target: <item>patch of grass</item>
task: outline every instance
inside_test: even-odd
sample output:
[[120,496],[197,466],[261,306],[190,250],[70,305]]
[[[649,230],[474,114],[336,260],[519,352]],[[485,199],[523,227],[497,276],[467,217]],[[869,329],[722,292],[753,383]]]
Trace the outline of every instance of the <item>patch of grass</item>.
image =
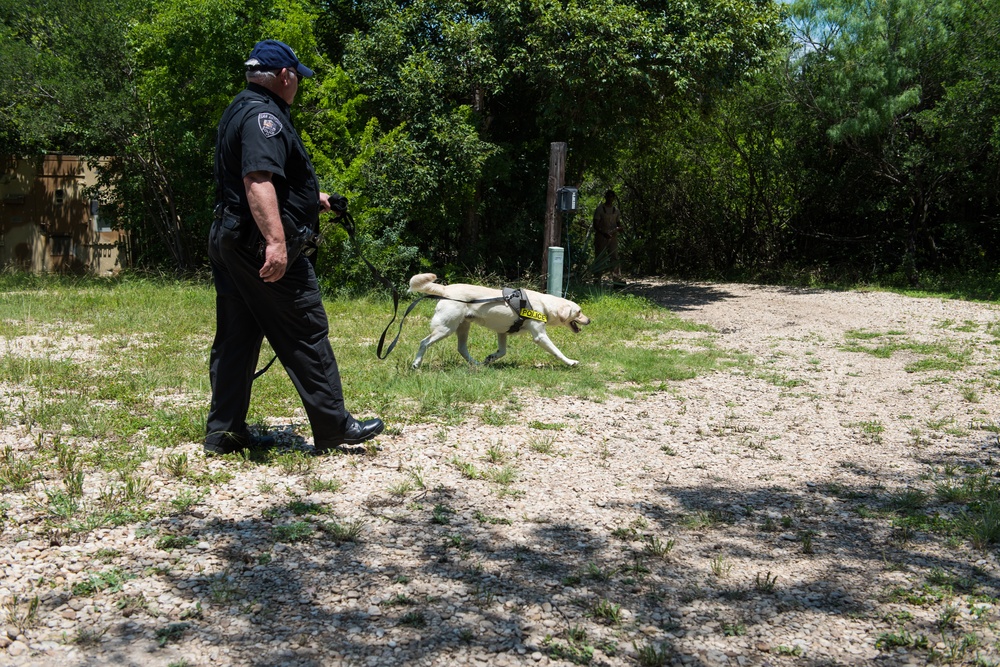
[[450,508],[442,504],[438,504],[433,508],[431,522],[435,524],[444,525],[449,524],[451,519],[450,518],[454,511]]
[[540,430],[563,430],[566,426],[562,423],[550,423],[533,420],[528,423],[529,428]]
[[71,591],[74,596],[89,597],[100,591],[115,592],[120,591],[125,581],[135,577],[119,568],[112,568],[101,572],[89,574],[85,580],[78,582],[72,586]]
[[483,473],[480,471],[472,464],[461,460],[456,457],[451,460],[451,462],[461,473],[465,478],[473,480],[483,478]]
[[339,480],[333,479],[324,479],[317,477],[310,477],[306,483],[307,490],[313,493],[322,492],[336,492],[341,488],[342,484]]
[[547,437],[534,437],[529,440],[528,445],[531,450],[537,453],[547,455],[551,455],[556,453],[555,446],[555,436],[549,436]]
[[288,524],[276,526],[272,529],[272,536],[275,541],[289,543],[303,541],[309,538],[316,531],[316,527],[311,523],[307,521],[298,521]]
[[730,522],[730,517],[724,511],[716,509],[710,509],[708,510],[698,510],[691,514],[684,516],[682,520],[682,525],[687,528],[693,530],[700,530],[718,527],[721,524]]
[[286,509],[293,514],[297,516],[323,514],[330,512],[327,508],[320,504],[296,500],[291,502],[286,505]]
[[774,592],[778,575],[771,575],[770,570],[763,575],[763,578],[759,572],[755,576],[754,583],[754,587],[757,591],[770,594]]
[[619,625],[622,619],[621,612],[621,606],[603,598],[592,606],[590,612],[591,616],[599,620],[606,622],[610,624]]
[[320,524],[319,528],[338,544],[347,543],[354,543],[359,541],[362,534],[367,523],[364,519],[354,519],[342,523],[330,521]]
[[40,598],[36,595],[25,601],[19,596],[15,594],[3,602],[5,624],[17,629],[19,634],[23,634],[27,630],[37,625],[39,621]]
[[421,628],[426,627],[427,621],[423,612],[419,610],[413,610],[403,615],[400,619],[400,624],[410,627],[417,628]]
[[473,513],[473,517],[479,522],[494,525],[511,525],[511,520],[503,517],[490,516],[478,510]]
[[993,545],[1000,543],[1000,501],[989,501],[975,508],[963,512],[958,519],[958,525],[961,532],[969,538],[976,549],[984,550]]
[[647,540],[644,548],[646,552],[658,558],[667,558],[675,545],[675,539],[662,540],[657,536],[651,534]]
[[575,664],[586,665],[592,661],[594,649],[590,645],[581,644],[571,639],[566,643],[562,643],[546,638],[546,646],[550,657],[559,660],[565,660]]
[[904,629],[896,632],[885,632],[879,635],[875,644],[876,648],[883,651],[891,651],[897,648],[913,648],[926,650],[929,645],[927,637],[922,634],[914,636]]
[[178,640],[192,625],[186,622],[170,623],[165,627],[157,629],[155,635],[159,647],[163,648],[168,642]]
[[182,549],[197,543],[197,539],[189,536],[171,535],[164,535],[156,541],[156,547],[163,550]]
[[205,494],[201,493],[196,493],[188,489],[184,489],[169,502],[177,512],[186,512],[192,507],[198,504],[203,499]]
[[642,667],[664,667],[671,664],[675,656],[677,655],[670,645],[666,643],[656,644],[646,644],[641,647],[633,643],[638,664]]

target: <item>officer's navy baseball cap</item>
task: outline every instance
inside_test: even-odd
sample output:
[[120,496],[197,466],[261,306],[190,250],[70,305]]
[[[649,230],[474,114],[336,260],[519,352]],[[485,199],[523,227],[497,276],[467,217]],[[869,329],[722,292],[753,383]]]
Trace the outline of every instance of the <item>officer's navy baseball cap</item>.
[[253,49],[245,65],[252,68],[267,69],[294,68],[301,77],[310,77],[314,76],[314,71],[307,67],[300,62],[292,49],[285,43],[275,40],[264,40],[257,43]]

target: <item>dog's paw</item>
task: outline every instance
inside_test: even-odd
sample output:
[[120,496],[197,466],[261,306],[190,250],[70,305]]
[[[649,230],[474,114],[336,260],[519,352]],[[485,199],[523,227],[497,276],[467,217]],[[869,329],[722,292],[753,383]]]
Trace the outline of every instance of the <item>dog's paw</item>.
[[571,366],[575,366],[578,365],[579,361],[570,359],[568,360],[567,361],[567,365]]

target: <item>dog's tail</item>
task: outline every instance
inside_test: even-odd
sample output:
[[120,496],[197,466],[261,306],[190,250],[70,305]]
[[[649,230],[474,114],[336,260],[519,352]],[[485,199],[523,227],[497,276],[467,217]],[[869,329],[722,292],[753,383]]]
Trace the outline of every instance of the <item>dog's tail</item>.
[[409,281],[409,292],[419,292],[437,296],[444,296],[444,287],[435,283],[436,275],[432,273],[415,274]]

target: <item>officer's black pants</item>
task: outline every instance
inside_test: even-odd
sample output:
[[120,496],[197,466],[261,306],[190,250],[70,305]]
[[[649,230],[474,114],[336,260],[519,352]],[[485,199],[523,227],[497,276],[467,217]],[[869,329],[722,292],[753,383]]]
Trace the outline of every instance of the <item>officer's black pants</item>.
[[211,404],[208,416],[206,442],[220,442],[228,436],[246,437],[246,419],[249,408],[251,388],[262,341],[265,336],[288,373],[301,398],[311,425],[315,442],[336,441],[346,429],[349,415],[345,408],[338,366],[328,339],[329,326],[313,267],[306,257],[298,256],[278,282],[266,283],[258,275],[264,260],[256,258],[240,235],[240,222],[228,216],[213,223],[210,234],[209,251],[217,295],[217,329],[210,356]]

